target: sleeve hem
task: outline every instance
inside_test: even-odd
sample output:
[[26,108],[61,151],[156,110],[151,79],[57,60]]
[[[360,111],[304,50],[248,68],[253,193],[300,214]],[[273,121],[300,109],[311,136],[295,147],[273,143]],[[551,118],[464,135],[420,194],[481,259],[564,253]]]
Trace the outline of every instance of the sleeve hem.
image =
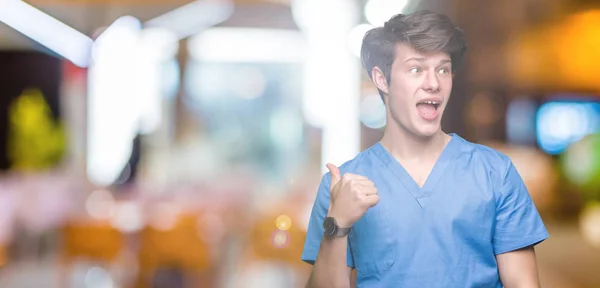
[[311,259],[307,259],[303,258],[302,259],[303,262],[308,264],[310,265],[314,265],[316,260]]
[[[305,263],[312,265],[314,265],[316,260],[316,257],[312,257],[308,255],[302,255],[301,260],[302,261]],[[352,264],[354,263],[349,263],[349,261],[347,261],[346,266],[354,269],[356,267]]]
[[301,261],[302,259],[302,262],[312,265],[315,265],[315,261],[316,261],[318,260],[312,257],[306,257],[302,256]]
[[544,232],[543,234],[528,238],[522,241],[518,242],[509,243],[497,246],[500,247],[494,251],[496,256],[497,255],[513,251],[524,248],[529,246],[533,246],[538,244],[549,238],[549,236],[548,232]]
[[317,253],[311,253],[311,251],[306,251],[308,252],[303,253],[301,257],[301,261],[302,261],[308,264],[313,265],[315,265],[314,264],[316,260]]

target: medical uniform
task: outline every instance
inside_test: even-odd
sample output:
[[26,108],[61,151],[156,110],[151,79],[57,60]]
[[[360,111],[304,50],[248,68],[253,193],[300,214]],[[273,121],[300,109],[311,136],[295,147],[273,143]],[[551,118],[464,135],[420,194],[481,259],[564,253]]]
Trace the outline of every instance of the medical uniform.
[[[358,174],[369,178],[379,190],[380,202],[355,223],[348,237],[347,265],[357,269],[357,287],[461,287],[501,287],[495,255],[511,251],[539,243],[550,237],[520,176],[508,157],[490,148],[469,142],[455,134],[451,134],[452,138],[441,154],[424,185],[420,187],[392,155],[378,142],[340,167],[340,172]],[[323,176],[312,211],[302,256],[302,260],[312,264],[316,260],[323,234],[322,224],[329,207],[330,174]]]

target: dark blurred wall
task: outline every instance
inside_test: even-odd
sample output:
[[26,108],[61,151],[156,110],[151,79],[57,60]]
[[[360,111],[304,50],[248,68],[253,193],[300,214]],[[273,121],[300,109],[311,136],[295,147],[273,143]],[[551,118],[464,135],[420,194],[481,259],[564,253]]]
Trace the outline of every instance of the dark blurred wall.
[[35,51],[0,51],[0,170],[5,170],[9,168],[10,164],[7,158],[7,152],[8,116],[10,102],[17,97],[27,88],[37,88],[41,90],[54,116],[59,118],[59,93],[61,77],[61,60],[53,56]]

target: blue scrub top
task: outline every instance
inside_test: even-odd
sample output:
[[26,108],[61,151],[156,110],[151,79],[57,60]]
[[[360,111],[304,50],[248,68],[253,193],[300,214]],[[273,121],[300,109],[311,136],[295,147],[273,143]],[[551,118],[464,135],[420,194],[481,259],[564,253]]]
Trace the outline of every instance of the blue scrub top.
[[[501,287],[495,255],[537,244],[550,237],[519,174],[508,157],[488,147],[468,142],[456,134],[451,134],[452,138],[440,156],[423,187],[419,186],[393,156],[378,142],[340,167],[341,174],[350,173],[367,176],[379,190],[380,202],[369,210],[353,227],[349,236],[347,265],[357,269],[357,287],[461,287]],[[328,211],[330,177],[328,173],[323,176],[311,214],[302,258],[305,262],[313,264],[316,259],[323,234],[322,222]]]

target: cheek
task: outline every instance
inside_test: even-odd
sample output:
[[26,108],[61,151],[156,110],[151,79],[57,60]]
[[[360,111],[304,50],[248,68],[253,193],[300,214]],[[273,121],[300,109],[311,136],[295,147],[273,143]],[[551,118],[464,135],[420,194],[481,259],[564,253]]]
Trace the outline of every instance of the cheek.
[[414,103],[415,95],[419,89],[419,84],[413,83],[416,81],[406,81],[409,79],[392,79],[391,85],[389,87],[388,102],[391,110],[397,114],[403,113],[405,111],[409,110]]
[[389,111],[394,118],[399,119],[405,119],[406,117],[410,117],[411,113],[411,108],[414,107],[414,103],[407,98],[409,97],[401,97],[403,96],[398,94],[394,95],[390,94],[388,101],[388,107]]
[[399,76],[391,79],[391,85],[389,86],[390,90],[390,94],[397,98],[398,98],[402,101],[407,101],[413,98],[415,94],[420,88],[422,84],[422,80],[418,79],[417,77],[403,76]]
[[446,87],[446,89],[448,92],[449,93],[453,86],[453,80],[452,76],[447,76],[449,77],[446,77],[442,80],[443,82],[444,87]]
[[395,89],[401,91],[410,90],[414,90],[414,89],[419,87],[422,82],[418,77],[411,76],[407,75],[402,75],[398,73],[396,73],[396,77],[392,77],[391,82],[391,86]]

